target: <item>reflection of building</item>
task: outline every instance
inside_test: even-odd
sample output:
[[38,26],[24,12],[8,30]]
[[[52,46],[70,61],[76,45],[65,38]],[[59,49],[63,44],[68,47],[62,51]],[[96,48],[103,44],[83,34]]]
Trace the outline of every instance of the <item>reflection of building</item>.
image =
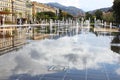
[[5,36],[7,34],[12,35],[12,31],[16,28],[8,27],[3,27],[5,28],[1,27],[0,28],[0,35],[4,34]]
[[26,36],[25,35],[26,29],[24,28],[22,28],[21,32],[20,29],[15,26],[16,27],[11,27],[7,26],[9,27],[5,26],[7,27],[3,26],[5,27],[0,27],[0,53],[6,53],[6,50],[8,52],[12,50],[15,50],[13,49],[19,47],[24,44],[25,44]]

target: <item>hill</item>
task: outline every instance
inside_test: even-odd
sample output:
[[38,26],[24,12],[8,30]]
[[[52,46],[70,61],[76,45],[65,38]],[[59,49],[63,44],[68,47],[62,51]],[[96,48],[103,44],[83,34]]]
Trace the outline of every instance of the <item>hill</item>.
[[92,11],[87,11],[91,14],[93,14],[98,10],[99,10],[103,12],[105,12],[112,11],[112,7],[106,7],[108,8],[103,8],[94,10]]
[[85,12],[81,9],[71,6],[65,6],[58,3],[47,3],[48,6],[49,4],[49,6],[58,8],[64,11],[69,13],[70,14],[74,16],[78,16],[79,15],[83,16]]

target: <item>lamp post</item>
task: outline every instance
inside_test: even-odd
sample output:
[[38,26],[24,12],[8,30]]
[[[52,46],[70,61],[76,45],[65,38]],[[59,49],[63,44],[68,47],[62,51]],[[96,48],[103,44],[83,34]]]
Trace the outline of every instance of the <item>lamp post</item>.
[[[12,24],[14,21],[14,17],[13,19],[14,13],[14,1],[16,0],[11,0],[11,3],[12,7],[11,5],[12,13]],[[12,29],[12,47],[14,47],[14,33]]]
[[13,16],[14,12],[14,7],[13,3],[14,5],[14,0],[11,0],[12,8],[12,24],[14,20],[13,18],[14,14]]

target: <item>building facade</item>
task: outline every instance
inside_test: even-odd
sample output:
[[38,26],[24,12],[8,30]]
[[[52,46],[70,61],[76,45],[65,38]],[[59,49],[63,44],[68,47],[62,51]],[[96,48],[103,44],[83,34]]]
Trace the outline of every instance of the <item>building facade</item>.
[[5,17],[5,21],[12,22],[13,23],[17,23],[19,18],[25,19],[23,20],[27,22],[33,20],[33,18],[37,12],[45,12],[50,11],[54,13],[56,13],[57,16],[58,10],[59,9],[51,7],[45,4],[36,2],[35,1],[31,2],[31,0],[0,0],[0,12],[10,12],[6,14],[0,14],[0,17]]
[[34,2],[36,1],[32,2],[32,12],[33,18],[35,16],[37,12],[45,12],[49,11],[55,13],[56,13],[56,8],[54,8],[45,4],[36,2]]
[[[30,0],[0,0],[0,11],[3,12],[3,11],[7,12],[5,11],[10,12],[12,13],[8,15],[4,15],[8,18],[6,18],[7,21],[11,21],[15,22],[18,18],[24,18],[25,20],[29,20],[27,19],[31,18],[32,14],[32,6]],[[3,14],[0,15],[1,16],[3,16]]]
[[28,18],[31,14],[32,16],[32,8],[30,4],[31,3],[30,0],[15,0],[13,3],[14,7],[13,5],[13,11],[16,15],[17,13],[17,18]]
[[[5,19],[5,20],[10,21],[11,17],[11,14],[6,14],[6,12],[11,12],[11,0],[0,0],[0,18],[1,16],[0,21],[2,21],[3,16]],[[4,13],[5,13],[5,14],[4,15]],[[0,23],[1,25],[1,22]]]

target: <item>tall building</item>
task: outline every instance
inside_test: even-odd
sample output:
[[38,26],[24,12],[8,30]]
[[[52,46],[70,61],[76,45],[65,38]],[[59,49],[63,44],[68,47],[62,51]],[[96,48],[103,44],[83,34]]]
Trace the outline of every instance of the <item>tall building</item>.
[[21,17],[24,21],[24,22],[34,20],[31,18],[35,18],[34,17],[37,12],[43,12],[50,11],[55,13],[58,14],[58,9],[56,8],[54,8],[44,4],[36,2],[31,2],[31,0],[0,0],[0,22],[3,16],[4,18],[5,16],[5,21],[12,22],[13,23],[17,23]]
[[9,9],[10,11],[11,4],[11,0],[0,0],[0,11],[4,11],[5,9]]
[[[0,0],[0,22],[1,22],[3,17],[5,17],[5,20],[10,21],[11,17],[9,16],[11,16],[10,11],[11,13],[11,0]],[[6,14],[7,13],[9,14]]]
[[22,18],[20,17],[25,18],[26,18],[30,15],[32,15],[32,8],[30,4],[30,0],[15,0],[13,3],[14,7],[13,8],[14,13],[17,13],[17,18]]
[[[7,21],[11,21],[15,22],[18,18],[22,18],[26,20],[30,19],[32,16],[32,6],[30,0],[0,0],[0,12],[9,12],[11,13],[4,16],[8,17],[6,19]],[[3,16],[5,14],[1,14],[0,16]]]

